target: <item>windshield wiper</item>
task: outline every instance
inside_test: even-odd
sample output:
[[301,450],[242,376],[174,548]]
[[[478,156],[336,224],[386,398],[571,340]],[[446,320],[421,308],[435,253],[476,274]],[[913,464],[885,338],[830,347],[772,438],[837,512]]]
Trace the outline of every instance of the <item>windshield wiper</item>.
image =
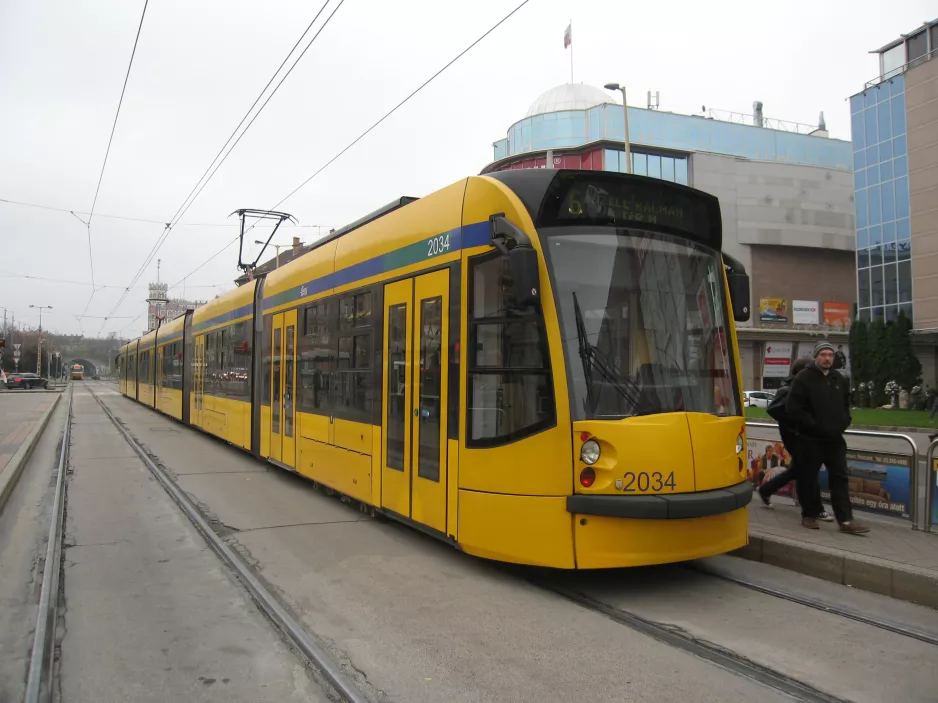
[[578,302],[577,294],[572,292],[573,299],[579,354],[582,360],[586,386],[587,403],[591,414],[595,411],[598,401],[595,397],[592,384],[592,372],[594,367],[606,383],[610,385],[626,402],[630,408],[630,415],[641,414],[636,411],[640,401],[639,392],[631,381],[624,383],[618,373],[610,363],[598,346],[594,345],[588,341],[586,328],[581,308]]

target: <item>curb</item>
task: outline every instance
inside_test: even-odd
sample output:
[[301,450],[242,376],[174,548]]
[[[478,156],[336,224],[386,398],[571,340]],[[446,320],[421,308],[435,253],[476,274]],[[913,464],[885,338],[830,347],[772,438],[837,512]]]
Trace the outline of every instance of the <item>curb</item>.
[[871,557],[856,555],[817,545],[806,546],[804,542],[776,536],[751,532],[749,545],[730,553],[730,555],[764,563],[851,587],[884,595],[938,609],[938,573]]
[[57,405],[61,395],[54,400],[51,407],[46,410],[25,440],[14,455],[10,463],[0,475],[0,510],[2,510],[12,492],[23,469]]

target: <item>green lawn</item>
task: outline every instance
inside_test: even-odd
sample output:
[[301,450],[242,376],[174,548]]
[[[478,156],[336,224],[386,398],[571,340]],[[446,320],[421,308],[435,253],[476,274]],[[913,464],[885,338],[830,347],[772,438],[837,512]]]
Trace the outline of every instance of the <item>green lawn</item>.
[[[933,428],[938,432],[938,415],[934,422],[929,421],[929,412],[923,411],[861,408],[852,409],[853,425],[899,427],[910,427]],[[771,420],[764,408],[749,407],[745,409],[747,418],[753,420]]]

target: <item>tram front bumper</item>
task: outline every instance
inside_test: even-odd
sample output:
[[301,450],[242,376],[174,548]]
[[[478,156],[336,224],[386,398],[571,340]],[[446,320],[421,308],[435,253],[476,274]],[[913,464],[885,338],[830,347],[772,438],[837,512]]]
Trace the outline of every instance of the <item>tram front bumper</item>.
[[745,507],[751,502],[753,493],[752,482],[745,480],[737,484],[724,488],[705,491],[659,495],[573,495],[566,497],[567,512],[583,515],[646,520],[669,520],[699,518],[729,513]]

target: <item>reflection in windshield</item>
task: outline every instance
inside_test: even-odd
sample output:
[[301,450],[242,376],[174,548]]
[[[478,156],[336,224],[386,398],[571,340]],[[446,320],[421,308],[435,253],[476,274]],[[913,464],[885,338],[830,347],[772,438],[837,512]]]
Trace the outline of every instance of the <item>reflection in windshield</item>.
[[573,392],[575,419],[620,417],[682,411],[732,415],[738,412],[733,390],[732,369],[724,311],[722,264],[717,253],[670,235],[632,230],[595,228],[573,230],[566,228],[542,231],[560,311],[562,330]]

